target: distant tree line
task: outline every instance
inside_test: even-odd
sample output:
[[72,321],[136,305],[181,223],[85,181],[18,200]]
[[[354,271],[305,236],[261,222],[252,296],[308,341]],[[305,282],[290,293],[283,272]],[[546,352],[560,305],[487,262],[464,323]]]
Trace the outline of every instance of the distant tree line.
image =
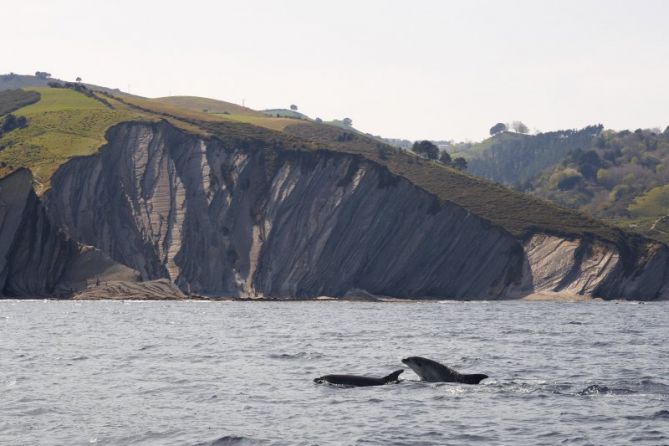
[[569,130],[541,133],[530,136],[524,136],[513,133],[505,133],[502,137],[492,138],[489,147],[476,158],[471,158],[469,162],[469,171],[476,175],[481,176],[524,190],[528,182],[543,170],[562,161],[568,152],[590,147],[603,129],[602,125],[587,126],[580,130]]
[[529,133],[529,129],[523,122],[519,121],[514,121],[510,124],[507,124],[499,122],[490,128],[489,132],[491,136],[492,136],[509,131],[510,128],[516,133],[525,134]]

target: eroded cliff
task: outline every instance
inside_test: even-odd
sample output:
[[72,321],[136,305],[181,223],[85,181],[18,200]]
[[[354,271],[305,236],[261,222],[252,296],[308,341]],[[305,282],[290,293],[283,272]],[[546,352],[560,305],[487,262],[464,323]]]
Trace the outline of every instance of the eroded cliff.
[[95,248],[84,246],[67,237],[47,216],[41,202],[34,192],[31,173],[25,169],[20,169],[0,180],[0,296],[36,297],[47,296],[66,296],[79,289],[83,289],[95,281],[100,280],[118,279],[127,281],[138,280],[136,273],[129,268],[119,264]]
[[454,205],[440,205],[431,195],[361,157],[323,151],[311,152],[269,149],[260,144],[244,147],[215,140],[205,141],[172,128],[169,124],[133,124],[118,125],[108,134],[110,142],[98,155],[71,160],[56,173],[46,200],[51,218],[74,238],[103,250],[116,260],[139,271],[145,280],[168,277],[186,291],[210,295],[293,297],[340,296],[356,288],[376,294],[406,297],[486,297],[499,296],[521,269],[523,255],[516,241],[506,232]]
[[[360,156],[324,150],[292,150],[273,146],[273,142],[198,137],[177,129],[166,123],[134,123],[118,124],[107,133],[109,143],[95,155],[73,159],[59,168],[44,199],[46,212],[35,218],[63,231],[76,242],[94,247],[118,264],[138,272],[143,280],[169,279],[183,291],[214,296],[310,298],[322,295],[341,296],[354,290],[385,296],[417,298],[514,298],[541,291],[604,297],[652,299],[666,297],[668,255],[664,245],[649,243],[642,256],[634,256],[605,241],[535,232],[521,241],[502,228],[454,204],[440,201],[404,178],[390,173],[384,166]],[[13,213],[6,226],[10,232],[17,217]],[[66,265],[70,255],[55,253],[48,258],[64,256]],[[28,246],[17,252],[32,252]],[[67,277],[63,271],[53,277]]]

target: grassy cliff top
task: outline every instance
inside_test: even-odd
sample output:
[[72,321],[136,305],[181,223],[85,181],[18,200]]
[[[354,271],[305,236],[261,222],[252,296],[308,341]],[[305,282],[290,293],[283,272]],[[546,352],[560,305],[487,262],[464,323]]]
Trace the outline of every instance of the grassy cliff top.
[[170,96],[153,99],[157,101],[177,107],[189,110],[207,113],[240,115],[261,117],[265,116],[263,113],[240,105],[224,101],[207,98],[192,96]]
[[125,108],[112,108],[93,98],[70,89],[35,88],[29,90],[39,94],[41,98],[37,102],[14,111],[16,116],[25,116],[28,120],[28,126],[4,134],[0,141],[0,174],[6,174],[17,168],[24,167],[29,168],[34,174],[38,192],[42,192],[48,185],[51,175],[63,163],[72,157],[94,153],[106,142],[104,136],[107,129],[118,122],[139,119],[151,119],[149,117]]
[[[1,91],[0,102],[15,115],[26,117],[28,121],[27,127],[7,132],[0,137],[0,177],[20,167],[31,169],[36,183],[36,191],[41,195],[49,186],[51,176],[60,165],[73,157],[93,154],[106,143],[105,134],[112,125],[127,121],[158,121],[164,119],[183,130],[206,137],[218,134],[242,139],[283,140],[282,145],[297,146],[297,138],[275,132],[289,124],[283,119],[277,119],[264,116],[210,114],[182,108],[160,101],[125,95],[119,97],[88,90],[77,91],[71,88],[38,88],[15,91],[11,93]],[[261,127],[249,124],[263,124]]]

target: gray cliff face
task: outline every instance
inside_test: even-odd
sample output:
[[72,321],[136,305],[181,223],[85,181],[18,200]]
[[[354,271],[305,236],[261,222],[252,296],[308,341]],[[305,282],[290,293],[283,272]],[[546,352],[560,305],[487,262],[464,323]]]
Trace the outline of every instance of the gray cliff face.
[[452,204],[440,205],[434,197],[401,178],[391,175],[384,167],[354,156],[323,151],[309,152],[264,149],[261,145],[204,140],[177,130],[166,123],[154,124],[128,123],[113,127],[108,136],[110,143],[94,156],[71,160],[57,171],[45,199],[51,219],[79,242],[95,246],[113,259],[140,272],[144,280],[168,278],[184,290],[207,295],[290,297],[341,296],[356,288],[375,294],[402,297],[424,297],[481,298],[502,296],[510,283],[520,279],[524,257],[522,246],[507,232]]
[[335,152],[270,149],[264,142],[205,140],[164,123],[124,123],[109,130],[109,143],[95,155],[74,159],[63,165],[52,178],[52,187],[41,200],[33,193],[31,172],[22,169],[0,180],[0,296],[34,296],[75,295],[81,298],[136,296],[140,298],[184,297],[172,284],[184,291],[215,296],[310,298],[320,296],[371,295],[417,298],[515,298],[537,293],[550,295],[646,299],[669,298],[668,276],[669,254],[665,245],[649,242],[641,256],[632,257],[608,242],[584,238],[569,238],[537,232],[523,240],[451,203],[440,204],[433,196],[380,165],[360,157]]
[[[32,174],[27,170],[21,169],[0,180],[0,296],[27,296],[31,297],[60,295],[86,286],[86,281],[95,276],[104,277],[113,272],[116,277],[128,280],[132,278],[129,268],[117,264],[102,253],[90,247],[84,247],[71,240],[48,218],[42,205],[32,188]],[[85,259],[85,268],[80,262]]]
[[645,299],[669,299],[668,275],[669,257],[666,246],[656,243],[650,244],[644,256],[632,264],[624,265],[623,256],[615,245],[599,241],[579,238],[573,239],[544,234],[535,234],[524,243],[525,258],[522,280],[519,289],[510,289],[510,294],[520,295],[541,292],[558,293],[569,296],[583,295],[610,298]]

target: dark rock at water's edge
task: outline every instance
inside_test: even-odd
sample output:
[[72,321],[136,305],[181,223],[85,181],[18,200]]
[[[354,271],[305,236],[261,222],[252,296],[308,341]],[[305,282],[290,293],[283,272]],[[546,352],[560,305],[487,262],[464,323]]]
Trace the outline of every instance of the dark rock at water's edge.
[[519,241],[507,231],[451,203],[439,204],[432,195],[378,164],[359,156],[337,152],[270,149],[265,141],[245,142],[206,139],[183,132],[167,123],[134,123],[119,124],[108,131],[109,143],[95,155],[73,159],[61,166],[52,178],[52,187],[40,201],[31,190],[29,172],[22,171],[0,180],[0,199],[11,204],[0,216],[0,291],[7,296],[66,294],[103,282],[168,279],[186,294],[248,298],[364,297],[484,299],[521,297],[542,291],[610,298],[658,299],[667,297],[667,247],[653,243],[645,254],[623,268],[625,257],[615,246],[599,240],[535,233]]

